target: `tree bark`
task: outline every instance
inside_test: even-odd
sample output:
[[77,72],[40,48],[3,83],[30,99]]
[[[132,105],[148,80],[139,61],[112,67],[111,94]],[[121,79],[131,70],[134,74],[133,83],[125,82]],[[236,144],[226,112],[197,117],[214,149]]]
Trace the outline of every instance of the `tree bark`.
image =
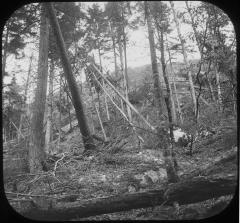
[[70,127],[70,132],[72,130],[72,126],[71,113],[71,108],[68,93],[67,95],[67,91],[66,89],[67,98],[68,112],[69,121]]
[[220,84],[220,77],[218,69],[218,65],[216,61],[215,68],[216,82],[217,88],[218,102],[219,110],[221,111],[223,110],[222,101],[221,85]]
[[[95,107],[93,95],[91,87],[91,84],[88,80],[87,84],[89,89],[89,91],[91,98],[91,103],[93,109]],[[95,131],[94,122],[92,108],[90,112],[92,123],[92,133],[95,134]]]
[[[110,118],[108,106],[107,98],[105,92],[104,95],[105,107],[106,109],[107,119],[110,120]],[[105,87],[105,83],[103,80],[103,87]]]
[[206,73],[206,77],[209,87],[209,89],[211,96],[213,102],[216,101],[215,95],[214,94],[213,87],[211,83],[211,80],[209,79],[209,75],[208,77],[211,67],[211,60],[209,60],[208,67],[208,69]]
[[113,47],[114,60],[115,72],[115,76],[117,80],[118,78],[118,74],[117,61],[116,46],[115,37],[114,39],[114,34],[111,23],[109,20],[109,27],[111,35]]
[[[165,102],[170,101],[172,103],[168,105],[166,103],[166,106],[168,106],[168,109],[166,109],[171,111],[171,116],[169,120],[169,123],[171,118],[171,124],[171,125],[176,122],[176,112],[175,105],[171,88],[168,77],[166,73],[166,68],[164,52],[164,44],[163,33],[158,26],[156,22],[156,25],[158,30],[157,32],[160,46],[161,58],[162,69],[165,85],[166,83],[167,95],[168,99],[166,100],[165,98]],[[160,36],[159,34],[160,31]]]
[[[118,44],[119,46],[120,63],[121,71],[121,72],[123,80],[124,80],[125,76],[124,78],[124,67],[123,58],[123,54],[122,43],[120,39]],[[124,110],[124,105],[122,99],[121,101],[121,106],[123,112]],[[122,87],[124,90],[124,85],[123,81],[121,85]]]
[[54,65],[52,60],[51,63],[49,78],[49,92],[47,104],[47,121],[45,137],[45,151],[48,155],[49,151],[50,153],[49,148],[52,136],[52,121],[53,103],[53,85],[54,69]]
[[[168,140],[164,139],[164,137],[168,137],[163,135],[163,140],[165,141],[164,146],[165,149],[164,154],[165,164],[169,183],[170,182],[174,182],[178,181],[178,177],[176,173],[172,158],[173,154],[172,150],[173,150],[172,144],[173,142],[173,133],[172,116],[171,112],[170,93],[169,84],[168,79],[166,75],[164,54],[163,49],[164,51],[163,44],[163,40],[162,38],[160,42],[161,46],[161,57],[162,67],[164,74],[164,79],[166,83],[167,89],[167,95],[165,99],[168,114],[169,120],[170,130],[171,144],[170,146]],[[159,103],[159,108],[161,112],[160,106],[160,101],[163,99],[159,99],[162,97],[161,89],[159,85],[159,77],[157,63],[156,52],[155,48],[153,31],[151,23],[150,12],[148,2],[144,1],[145,10],[145,14],[147,22],[149,38],[150,51],[151,55],[152,67],[153,74],[155,86],[155,91],[158,90],[155,94],[156,101],[158,101]],[[163,132],[159,131],[159,137],[161,137],[162,133]],[[163,33],[161,31],[161,37],[163,37]]]
[[113,45],[114,59],[115,73],[116,78],[118,79],[118,70],[117,61],[116,46],[114,37],[112,37]]
[[41,13],[40,30],[39,51],[38,70],[38,74],[37,85],[35,93],[35,97],[33,107],[31,123],[31,136],[29,148],[29,165],[30,173],[34,173],[42,171],[44,167],[45,158],[44,143],[44,112],[45,108],[47,87],[48,67],[48,52],[49,30],[49,24],[46,15],[45,6],[44,8],[45,3],[42,3]]
[[146,18],[147,22],[148,32],[149,38],[148,36],[149,41],[151,58],[152,65],[152,69],[154,86],[154,94],[156,105],[158,106],[159,112],[159,119],[163,111],[163,91],[161,88],[159,80],[159,74],[157,62],[156,52],[154,38],[154,33],[149,15],[149,10],[148,3],[144,1],[145,7]]
[[61,59],[64,71],[64,74],[68,84],[72,97],[73,104],[75,109],[79,127],[82,135],[83,141],[85,147],[85,151],[83,152],[87,153],[95,149],[95,147],[93,139],[90,133],[85,114],[80,93],[75,79],[73,75],[70,63],[67,54],[65,45],[59,25],[54,11],[53,6],[51,3],[47,3],[46,5],[47,11],[48,9],[50,21],[52,26],[60,52]]
[[59,117],[58,124],[59,122],[58,127],[58,135],[59,133],[58,138],[58,149],[60,148],[61,136],[61,110],[62,104],[61,100],[62,96],[62,76],[60,73],[59,80],[59,115],[58,119]]
[[8,47],[9,31],[9,27],[8,29],[9,22],[6,22],[5,27],[6,25],[6,33],[4,45],[3,49],[4,51],[3,50],[2,63],[2,76],[6,75],[5,74],[6,64],[7,55]]
[[[126,100],[130,101],[129,100],[128,94],[129,90],[129,83],[127,69],[127,56],[126,39],[126,35],[125,30],[123,25],[122,31],[123,29],[123,41],[124,57],[125,61],[124,62],[125,64],[124,69],[125,67],[124,72],[124,82],[125,94]],[[127,104],[127,111],[130,123],[132,120],[132,116],[130,107]]]
[[171,69],[173,85],[174,89],[173,94],[175,95],[177,104],[178,111],[179,115],[180,123],[183,124],[183,120],[182,113],[178,97],[176,85],[175,79],[175,75],[173,67],[171,55],[170,50],[168,46],[168,45],[167,43],[167,48],[168,52],[170,65]]
[[100,125],[104,138],[105,141],[107,141],[106,133],[105,132],[102,122],[98,109],[96,105],[95,106],[95,107],[97,114]]
[[128,211],[134,209],[153,207],[157,205],[171,205],[177,201],[179,205],[183,205],[205,201],[205,200],[219,197],[221,196],[234,194],[237,184],[236,176],[230,175],[225,177],[197,177],[169,185],[165,188],[161,189],[135,193],[112,196],[84,201],[74,202],[71,206],[67,207],[62,205],[58,205],[54,208],[48,209],[33,208],[21,213],[23,216],[37,220],[55,220],[53,221],[76,219],[103,214],[112,213],[122,211]]
[[[177,161],[175,156],[174,147],[174,143],[173,126],[173,122],[177,121],[175,120],[173,120],[173,115],[172,117],[173,112],[173,108],[171,103],[172,99],[173,101],[170,87],[171,89],[166,71],[165,57],[164,52],[164,46],[163,29],[162,31],[160,27],[158,27],[160,31],[160,45],[161,57],[162,71],[165,83],[166,84],[167,94],[165,97],[166,109],[167,107],[168,115],[169,125],[171,150],[171,157],[168,159],[172,158],[172,161],[169,161],[172,163],[173,161],[174,165],[171,170],[172,176],[169,178],[171,178],[173,182],[175,182],[179,180],[175,168],[177,168]],[[174,112],[176,115],[175,111]]]
[[[29,106],[27,105],[26,105],[27,99],[28,90],[29,84],[30,74],[32,69],[32,65],[33,53],[30,58],[29,68],[28,71],[26,83],[25,89],[24,102],[24,106],[26,106],[27,106],[27,112],[26,110],[27,115],[29,113],[28,108],[29,110]],[[20,119],[19,130],[21,131],[23,123],[23,119],[25,115],[26,117],[26,114],[22,113]],[[20,139],[20,135],[18,135],[18,142]]]
[[171,0],[170,2],[174,17],[174,21],[175,21],[178,34],[178,36],[180,40],[182,48],[182,52],[184,60],[185,65],[188,72],[188,77],[190,88],[191,95],[193,103],[194,113],[197,118],[197,113],[196,115],[197,109],[197,104],[195,91],[193,83],[191,70],[190,65],[188,60],[187,55],[185,44],[185,42],[181,34],[179,22],[177,17],[176,14],[174,7],[174,4]]

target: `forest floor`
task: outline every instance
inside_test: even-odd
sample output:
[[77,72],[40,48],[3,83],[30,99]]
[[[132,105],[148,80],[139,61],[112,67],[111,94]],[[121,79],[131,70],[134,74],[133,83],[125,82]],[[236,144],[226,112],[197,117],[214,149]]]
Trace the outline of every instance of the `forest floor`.
[[[12,206],[18,210],[22,207],[21,194],[33,195],[51,196],[52,198],[65,203],[81,200],[104,197],[121,194],[158,188],[167,183],[167,179],[162,152],[157,149],[151,149],[138,145],[135,134],[124,134],[106,143],[96,141],[97,145],[97,152],[88,157],[81,156],[83,149],[80,134],[78,130],[74,130],[66,136],[65,141],[61,142],[58,150],[55,155],[48,158],[48,163],[51,170],[51,174],[41,175],[36,176],[24,175],[15,176],[5,181],[5,191]],[[230,118],[227,122],[232,128],[222,127],[218,134],[197,142],[192,156],[187,155],[188,148],[175,147],[177,161],[179,166],[178,173],[180,177],[212,162],[214,159],[232,148],[237,146],[237,138],[236,121]],[[225,196],[217,199],[213,199],[195,204],[187,205],[182,205],[177,213],[173,207],[157,206],[153,208],[145,208],[122,212],[101,215],[85,218],[79,220],[137,220],[188,219],[202,218],[208,216],[207,211],[214,203],[223,200],[231,201],[231,196]],[[218,170],[231,173],[237,171],[237,163],[230,163],[225,166],[220,166]],[[16,199],[16,193],[17,197],[20,201]],[[52,145],[56,147],[59,145]]]

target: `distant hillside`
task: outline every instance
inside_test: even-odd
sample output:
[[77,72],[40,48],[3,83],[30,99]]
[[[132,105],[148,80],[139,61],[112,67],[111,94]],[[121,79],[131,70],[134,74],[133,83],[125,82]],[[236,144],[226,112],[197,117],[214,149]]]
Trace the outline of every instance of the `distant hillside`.
[[[134,87],[140,85],[144,82],[144,79],[151,81],[152,77],[152,71],[151,64],[147,65],[146,65],[138,67],[133,68],[129,67],[128,69],[129,85],[130,87]],[[175,63],[173,64],[174,68],[174,70],[177,74],[183,66],[183,64],[179,63]],[[160,79],[161,80],[163,81],[162,71],[161,66],[162,65],[158,64],[159,69]],[[170,70],[170,66],[168,64],[167,66],[167,70]]]
[[[148,79],[150,82],[152,78],[152,71],[151,64],[148,65],[145,65],[137,67],[131,68],[133,67],[129,67],[128,69],[129,85],[130,87],[134,87],[140,85],[144,82],[144,79]],[[185,76],[183,71],[182,73],[181,70],[183,70],[184,66],[184,64],[182,63],[173,63],[174,72],[176,73],[176,78],[182,78]],[[162,72],[161,68],[161,65],[162,64],[158,63],[160,78],[160,80],[164,81],[163,80]],[[197,64],[198,62],[198,60],[191,60],[193,61],[189,61],[193,64]],[[167,70],[171,71],[169,63],[167,64]]]

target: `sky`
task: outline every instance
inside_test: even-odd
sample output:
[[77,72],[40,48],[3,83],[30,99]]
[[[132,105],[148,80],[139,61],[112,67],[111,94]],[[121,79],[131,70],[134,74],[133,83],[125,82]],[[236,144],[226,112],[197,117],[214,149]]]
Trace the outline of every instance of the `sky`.
[[[139,29],[134,31],[132,30],[127,30],[128,33],[129,43],[127,47],[127,59],[128,67],[136,67],[145,65],[151,63],[150,58],[150,53],[149,44],[148,40],[147,27],[139,27]],[[36,73],[37,69],[37,64],[38,52],[36,44],[28,44],[28,45],[24,51],[26,58],[20,60],[16,60],[12,55],[7,58],[7,64],[6,71],[12,74],[14,73],[18,73],[16,77],[19,84],[24,83],[26,79],[26,75],[28,71],[29,63],[29,57],[33,54],[34,58],[33,65],[33,69]],[[114,71],[113,53],[106,53],[103,57],[103,65],[105,70]],[[196,46],[196,42],[188,42],[189,45],[193,46],[195,53],[188,54],[190,59],[195,59],[199,58],[199,53]],[[181,23],[180,24],[183,37],[190,32],[192,32],[192,26]],[[174,3],[176,11],[181,12],[185,9],[185,1],[175,1]],[[171,39],[171,37],[177,37],[176,27],[174,23],[171,24],[172,31],[168,38]],[[184,57],[180,54],[175,54],[174,56],[178,62],[182,62]],[[85,7],[91,6],[94,2],[84,2]],[[3,83],[9,83],[11,80],[11,78],[5,78]],[[103,8],[104,6],[104,2],[95,2],[98,4]],[[198,0],[190,3],[190,5],[199,4]],[[98,62],[98,57],[96,52],[96,62]],[[21,75],[19,75],[19,70],[21,70]],[[232,27],[229,28],[232,29]]]

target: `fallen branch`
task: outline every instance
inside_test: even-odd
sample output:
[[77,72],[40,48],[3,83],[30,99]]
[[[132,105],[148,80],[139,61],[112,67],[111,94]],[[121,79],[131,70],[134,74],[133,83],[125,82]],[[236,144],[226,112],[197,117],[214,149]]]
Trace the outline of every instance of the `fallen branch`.
[[64,159],[65,155],[65,153],[63,153],[62,157],[56,161],[55,165],[54,166],[53,176],[55,177],[56,175],[56,171],[58,162],[59,162]]

